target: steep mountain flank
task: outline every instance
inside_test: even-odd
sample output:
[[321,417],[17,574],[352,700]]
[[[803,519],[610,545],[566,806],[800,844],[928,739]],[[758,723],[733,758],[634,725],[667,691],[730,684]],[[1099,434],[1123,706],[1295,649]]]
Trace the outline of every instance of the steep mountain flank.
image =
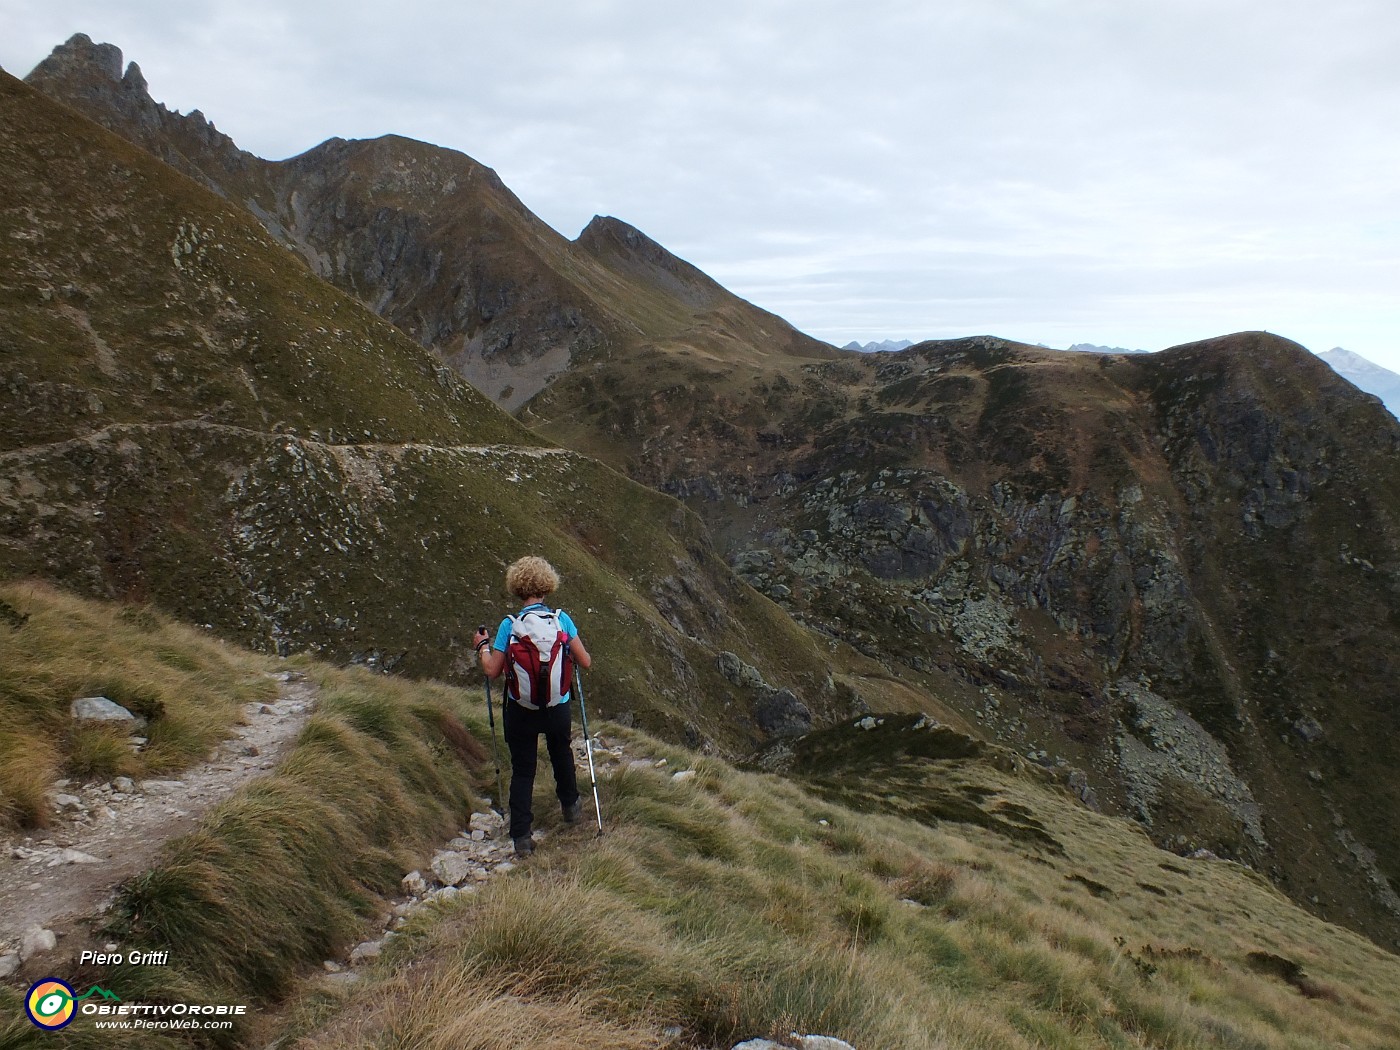
[[[0,216],[0,573],[51,578],[97,595],[153,603],[229,636],[281,651],[307,650],[440,676],[469,665],[467,639],[478,622],[500,614],[502,566],[525,550],[547,551],[568,578],[565,598],[601,651],[594,696],[602,713],[631,718],[677,737],[743,751],[769,736],[849,711],[856,695],[830,678],[829,659],[774,606],[740,585],[713,552],[699,522],[671,500],[531,434],[398,331],[315,277],[248,217],[196,184],[8,76],[0,76],[0,169],[9,188]],[[766,690],[732,682],[723,671],[733,663],[753,668]]]
[[651,427],[683,436],[670,445],[639,443],[631,454],[638,474],[685,497],[725,536],[740,573],[802,619],[876,656],[921,671],[939,694],[958,697],[989,731],[1075,780],[1078,766],[1101,801],[1139,817],[1163,845],[1243,857],[1330,917],[1395,934],[1400,913],[1400,846],[1392,832],[1400,805],[1393,778],[1400,714],[1400,427],[1300,347],[1269,335],[1244,334],[1146,356],[1080,358],[987,339],[956,341],[771,376],[717,411],[702,397],[656,405],[614,373],[597,384],[654,412]]
[[1400,805],[1393,783],[1400,662],[1400,427],[1298,345],[1252,332],[1151,355],[1071,355],[985,338],[925,344],[902,352],[813,361],[787,356],[731,362],[660,353],[579,365],[573,379],[586,395],[566,404],[547,391],[530,404],[541,430],[572,444],[583,433],[632,476],[681,497],[709,522],[740,574],[803,621],[888,663],[1052,769],[1084,795],[1141,820],[1164,847],[1244,858],[1327,916],[1394,937],[1400,932],[1400,844],[1392,832]]
[[391,136],[367,142],[332,140],[281,165],[265,165],[273,191],[254,202],[254,211],[273,234],[295,245],[317,274],[346,290],[440,356],[505,407],[514,407],[567,366],[570,358],[604,342],[592,302],[569,280],[568,243],[525,209],[491,170],[459,154]]
[[737,297],[618,220],[598,218],[572,243],[530,213],[491,170],[462,154],[395,136],[353,143],[334,138],[287,162],[268,162],[240,151],[197,113],[177,115],[152,100],[136,64],[121,73],[121,50],[79,34],[58,48],[25,79],[32,84],[248,208],[273,235],[301,254],[316,273],[356,297],[444,360],[509,411],[518,408],[578,360],[655,345],[739,355],[781,347],[818,355],[831,349]]

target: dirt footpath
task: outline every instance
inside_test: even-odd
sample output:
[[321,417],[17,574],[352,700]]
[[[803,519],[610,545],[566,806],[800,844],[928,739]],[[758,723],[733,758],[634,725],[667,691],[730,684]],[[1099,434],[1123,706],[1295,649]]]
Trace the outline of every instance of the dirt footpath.
[[304,726],[315,704],[316,687],[298,672],[282,672],[275,676],[282,684],[278,700],[247,704],[234,736],[222,744],[210,760],[185,770],[175,779],[129,780],[82,784],[60,779],[51,789],[57,816],[50,827],[27,835],[18,832],[0,836],[0,977],[9,976],[22,958],[42,965],[46,930],[62,941],[79,922],[107,910],[121,881],[150,868],[160,847],[169,839],[193,829],[206,811],[245,784],[274,768]]

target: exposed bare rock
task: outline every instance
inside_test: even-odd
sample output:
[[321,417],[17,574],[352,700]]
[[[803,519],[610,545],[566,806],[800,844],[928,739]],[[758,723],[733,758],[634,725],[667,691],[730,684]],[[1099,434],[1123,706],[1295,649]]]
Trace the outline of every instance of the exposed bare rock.
[[134,733],[145,728],[147,721],[105,697],[87,697],[74,700],[70,706],[70,715],[75,722],[86,723],[103,723],[125,728]]
[[19,955],[22,960],[26,961],[38,955],[54,950],[57,945],[57,940],[53,931],[37,926],[30,926],[22,935]]

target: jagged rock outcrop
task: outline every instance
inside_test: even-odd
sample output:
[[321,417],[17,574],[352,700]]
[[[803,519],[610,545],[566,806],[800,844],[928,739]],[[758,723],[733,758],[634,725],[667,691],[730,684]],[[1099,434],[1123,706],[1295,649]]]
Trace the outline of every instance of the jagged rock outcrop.
[[813,723],[812,713],[790,689],[778,688],[765,681],[758,670],[739,659],[734,653],[725,651],[720,654],[718,662],[719,671],[726,680],[748,694],[748,703],[752,705],[758,724],[773,737],[799,736],[811,730]]
[[58,47],[25,78],[27,82],[133,141],[187,175],[217,190],[221,184],[208,174],[213,167],[241,181],[254,174],[260,161],[238,148],[231,138],[221,132],[198,110],[182,115],[153,100],[139,65],[133,61],[123,67],[122,49],[110,43],[96,43],[80,32]]

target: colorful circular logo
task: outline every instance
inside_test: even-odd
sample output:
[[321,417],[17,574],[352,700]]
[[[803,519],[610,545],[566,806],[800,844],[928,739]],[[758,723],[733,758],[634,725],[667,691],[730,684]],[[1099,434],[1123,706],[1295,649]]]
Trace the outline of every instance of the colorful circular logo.
[[35,1025],[47,1030],[56,1030],[67,1026],[74,1018],[76,1011],[74,989],[65,982],[54,978],[46,978],[32,985],[26,997],[26,1011],[30,1019]]

